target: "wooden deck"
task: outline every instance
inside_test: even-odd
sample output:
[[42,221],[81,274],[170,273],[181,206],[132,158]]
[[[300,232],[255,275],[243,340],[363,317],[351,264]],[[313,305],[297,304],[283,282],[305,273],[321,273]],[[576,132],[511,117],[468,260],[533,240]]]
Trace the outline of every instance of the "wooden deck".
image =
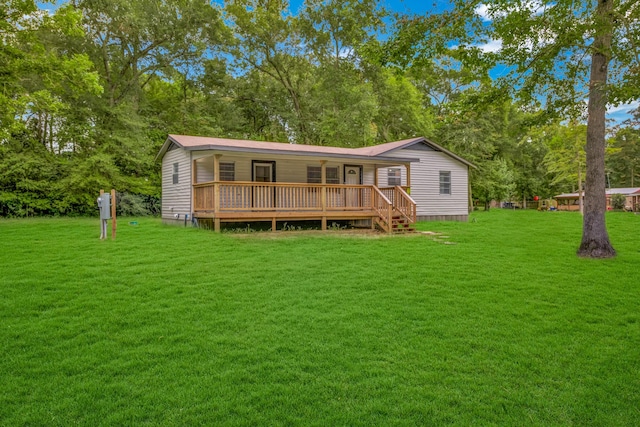
[[416,221],[416,204],[401,186],[381,189],[372,185],[350,185],[287,183],[227,182],[214,182],[198,183],[193,185],[193,210],[195,218],[213,218],[215,231],[219,231],[221,222],[229,222],[272,221],[274,231],[277,220],[321,220],[322,229],[326,229],[327,220],[347,220],[370,219],[373,227],[378,227],[388,233],[402,228],[399,224],[410,224]]

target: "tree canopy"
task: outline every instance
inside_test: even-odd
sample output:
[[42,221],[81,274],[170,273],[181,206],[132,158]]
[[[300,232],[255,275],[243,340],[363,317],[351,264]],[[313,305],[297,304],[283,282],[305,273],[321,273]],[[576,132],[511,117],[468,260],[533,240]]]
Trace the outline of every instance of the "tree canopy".
[[[473,198],[482,204],[494,199],[525,200],[578,189],[583,175],[579,165],[586,163],[587,192],[599,193],[605,172],[611,186],[640,183],[638,156],[638,119],[604,128],[605,106],[637,101],[640,97],[640,8],[637,2],[621,0],[576,2],[564,1],[454,1],[445,12],[417,16],[387,11],[379,0],[307,0],[295,11],[286,0],[233,0],[220,5],[195,0],[127,1],[77,0],[57,3],[51,13],[32,0],[0,0],[0,185],[0,216],[88,214],[93,211],[96,187],[113,187],[149,201],[160,196],[159,166],[153,159],[168,133],[247,138],[307,144],[359,147],[416,136],[427,136],[478,165],[472,176]],[[589,153],[603,153],[590,161]]]

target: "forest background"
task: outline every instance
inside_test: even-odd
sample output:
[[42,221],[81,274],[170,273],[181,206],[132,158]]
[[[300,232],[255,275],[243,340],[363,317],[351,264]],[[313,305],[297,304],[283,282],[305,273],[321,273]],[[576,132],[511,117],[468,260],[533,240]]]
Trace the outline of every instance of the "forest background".
[[[438,14],[417,16],[387,10],[380,1],[308,0],[293,8],[284,0],[235,0],[213,5],[199,0],[78,0],[45,4],[26,0],[0,0],[0,216],[83,215],[95,212],[97,190],[115,187],[121,194],[128,214],[157,213],[160,193],[160,165],[154,158],[169,133],[276,141],[302,144],[359,147],[424,135],[478,165],[471,178],[473,199],[483,204],[491,200],[544,198],[578,189],[578,176],[585,176],[586,105],[587,83],[571,82],[572,108],[559,108],[549,96],[515,97],[496,76],[509,74],[509,68],[499,68],[491,60],[492,49],[462,46],[444,30],[436,34]],[[627,120],[610,123],[607,129],[606,175],[608,187],[640,187],[640,112],[636,109]],[[417,23],[433,26],[419,35],[439,40],[432,49],[416,49],[415,34]]]

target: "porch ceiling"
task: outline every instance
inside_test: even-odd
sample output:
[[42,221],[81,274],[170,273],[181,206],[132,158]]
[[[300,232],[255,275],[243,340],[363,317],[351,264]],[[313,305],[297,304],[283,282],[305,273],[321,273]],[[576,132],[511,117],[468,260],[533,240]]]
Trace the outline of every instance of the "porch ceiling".
[[318,163],[323,160],[335,163],[374,165],[378,167],[390,167],[410,163],[419,162],[419,159],[411,158],[383,157],[385,156],[372,157],[344,156],[308,155],[288,154],[280,152],[266,151],[250,151],[224,150],[217,147],[210,149],[195,148],[190,150],[194,153],[194,159],[211,157],[215,154],[228,155],[234,154],[234,156],[249,159],[290,160],[313,163]]

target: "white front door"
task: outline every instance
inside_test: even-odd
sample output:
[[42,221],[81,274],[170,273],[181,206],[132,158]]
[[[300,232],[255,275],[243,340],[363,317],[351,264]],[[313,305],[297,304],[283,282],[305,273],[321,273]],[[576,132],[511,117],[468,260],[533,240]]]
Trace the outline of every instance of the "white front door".
[[254,182],[272,182],[272,178],[273,164],[271,163],[254,163]]
[[[254,183],[253,188],[253,208],[270,208],[274,206],[275,194],[273,186],[262,186]],[[254,182],[259,183],[271,183],[273,180],[273,163],[269,162],[253,162],[253,172]]]
[[346,166],[345,169],[345,184],[354,185],[359,185],[360,183],[360,167],[358,166]]
[[[345,166],[345,184],[350,185],[360,185],[361,181],[361,166]],[[345,196],[345,203],[347,207],[360,207],[360,188],[347,188]]]

